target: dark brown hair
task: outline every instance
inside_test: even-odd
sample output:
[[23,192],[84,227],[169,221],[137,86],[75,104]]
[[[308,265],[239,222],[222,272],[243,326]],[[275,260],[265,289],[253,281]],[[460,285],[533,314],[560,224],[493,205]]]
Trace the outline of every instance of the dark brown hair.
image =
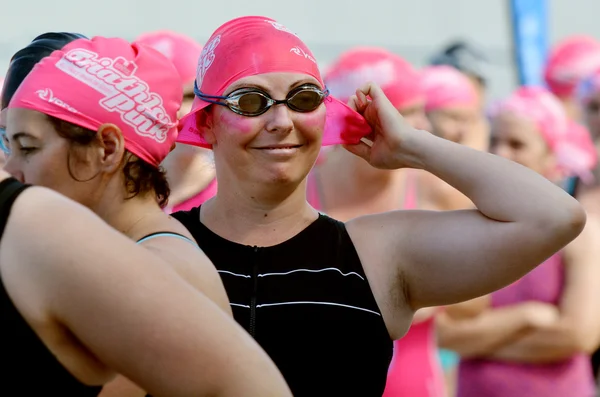
[[[126,150],[123,160],[123,172],[125,179],[125,187],[129,195],[125,199],[130,199],[139,195],[154,194],[160,207],[163,208],[167,205],[170,190],[164,169],[160,167],[157,168],[149,164],[132,153]],[[54,117],[48,116],[57,133],[63,138],[78,146],[88,146],[97,143],[97,132],[73,124]],[[71,167],[70,154],[69,152],[68,167],[69,173],[73,179],[83,182],[74,176]]]

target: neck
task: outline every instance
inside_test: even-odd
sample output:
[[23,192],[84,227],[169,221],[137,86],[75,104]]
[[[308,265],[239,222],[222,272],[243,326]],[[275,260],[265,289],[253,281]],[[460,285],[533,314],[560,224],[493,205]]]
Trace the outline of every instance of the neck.
[[317,218],[319,214],[306,202],[306,178],[298,185],[283,186],[279,184],[274,184],[266,188],[262,185],[229,180],[225,175],[217,177],[220,181],[217,195],[202,206],[201,221],[214,232],[232,241],[247,245],[266,246],[278,244],[296,235]]
[[152,194],[140,195],[126,200],[125,192],[121,184],[110,191],[106,191],[100,200],[92,210],[111,226],[125,235],[135,240],[139,239],[148,233],[148,224],[161,217],[167,216],[158,205]]
[[183,145],[177,147],[165,160],[162,165],[167,171],[167,175],[171,192],[169,202],[170,206],[176,205],[196,195],[206,188],[215,179],[215,172],[208,153],[203,149]]

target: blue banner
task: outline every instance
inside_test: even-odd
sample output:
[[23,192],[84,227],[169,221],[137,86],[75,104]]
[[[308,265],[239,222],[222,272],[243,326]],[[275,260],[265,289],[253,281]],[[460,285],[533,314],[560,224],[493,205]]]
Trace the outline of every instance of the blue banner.
[[548,52],[549,42],[548,4],[547,0],[510,0],[514,49],[520,85],[529,85],[544,86],[543,73],[544,66],[546,62]]

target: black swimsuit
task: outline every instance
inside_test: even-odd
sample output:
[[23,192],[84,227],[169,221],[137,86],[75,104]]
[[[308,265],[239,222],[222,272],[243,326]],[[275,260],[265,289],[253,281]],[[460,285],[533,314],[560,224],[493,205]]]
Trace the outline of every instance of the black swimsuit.
[[[97,396],[101,390],[100,386],[86,386],[78,380],[61,364],[44,344],[15,307],[5,288],[4,283],[0,281],[0,305],[2,350],[0,354],[0,361],[5,363],[1,366],[3,395],[12,396],[75,396],[80,397]],[[29,186],[10,178],[0,182],[0,239],[5,228],[13,203],[20,193]]]
[[230,300],[234,317],[258,342],[279,368],[295,396],[341,396],[380,397],[384,391],[387,372],[392,354],[392,343],[357,253],[343,223],[322,215],[299,234],[280,244],[269,247],[254,247],[237,244],[215,234],[200,222],[199,207],[187,212],[178,212],[172,215],[186,226],[203,250],[219,271]]

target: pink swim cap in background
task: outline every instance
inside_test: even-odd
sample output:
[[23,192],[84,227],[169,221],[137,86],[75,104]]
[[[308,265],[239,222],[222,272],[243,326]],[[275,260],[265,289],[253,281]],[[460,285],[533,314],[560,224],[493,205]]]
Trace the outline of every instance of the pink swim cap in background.
[[593,96],[600,93],[600,67],[593,72],[580,82],[577,88],[576,94],[577,98],[581,104],[585,105]]
[[[217,29],[206,44],[198,61],[196,80],[197,88],[204,94],[215,96],[222,96],[231,84],[242,78],[266,73],[281,72],[301,73],[313,77],[324,87],[316,60],[310,51],[297,35],[273,19],[260,16],[248,16],[234,19],[224,24]],[[326,123],[322,141],[322,145],[332,145],[345,143],[354,144],[371,132],[370,126],[362,116],[331,95],[324,100],[326,108]],[[196,124],[196,113],[212,104],[196,97],[190,113],[180,119],[180,133],[177,141],[186,144],[210,148]]]
[[119,127],[123,135],[126,149],[148,163],[157,167],[171,150],[177,135],[177,113],[182,101],[182,83],[172,63],[157,51],[147,46],[129,43],[123,39],[95,37],[90,40],[86,39],[76,40],[41,60],[26,77],[9,104],[9,108],[23,108],[37,111],[94,131],[104,124],[111,123]]
[[465,75],[454,68],[449,66],[442,65],[440,66],[431,66],[422,70],[421,81],[426,100],[425,105],[426,111],[457,107],[474,107],[478,106],[478,95],[472,83]]
[[196,77],[196,71],[197,63],[203,48],[200,44],[190,37],[174,32],[166,30],[162,30],[143,34],[136,39],[133,43],[141,43],[150,46],[163,54],[173,63],[179,74],[184,85],[189,89],[193,89],[193,83]]
[[600,67],[600,41],[588,36],[572,36],[558,43],[552,50],[548,59],[544,73],[544,78],[551,92],[557,96],[563,98],[572,96],[578,83],[596,69]]
[[356,47],[341,54],[335,62],[330,66],[325,74],[325,83],[333,95],[345,102],[355,93],[356,89],[369,82],[373,82],[380,86],[387,97],[397,109],[405,108],[424,101],[424,95],[420,83],[419,72],[409,63],[399,56],[385,49],[377,47]]
[[504,113],[510,113],[529,120],[533,121],[548,146],[556,156],[558,168],[568,175],[576,175],[585,180],[590,178],[590,171],[596,164],[596,151],[589,133],[585,128],[569,120],[565,111],[558,99],[546,89],[539,87],[530,87],[526,86],[519,88],[507,98],[494,104],[490,109],[489,114],[492,119]]

